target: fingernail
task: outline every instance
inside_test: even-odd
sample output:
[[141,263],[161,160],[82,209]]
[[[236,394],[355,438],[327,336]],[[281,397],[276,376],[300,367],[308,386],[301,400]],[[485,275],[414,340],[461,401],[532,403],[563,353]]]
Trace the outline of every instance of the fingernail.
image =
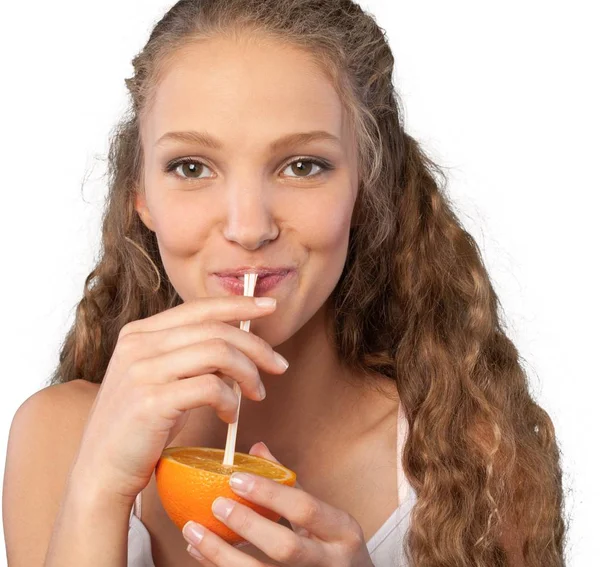
[[272,455],[270,452],[270,451],[264,442],[262,442],[261,440],[260,445],[262,445],[263,450]]
[[195,548],[190,544],[187,548],[187,552],[192,556],[200,560],[204,559],[204,556]]
[[221,497],[219,497],[213,502],[212,509],[213,513],[220,521],[225,521],[232,511],[234,506],[234,502],[229,499]]
[[283,368],[283,369],[287,369],[289,367],[289,363],[288,362],[283,356],[276,352],[274,352],[275,358],[279,366]]
[[260,397],[261,400],[265,399],[266,395],[266,392],[264,384],[261,382],[260,381],[258,386]]
[[198,524],[192,521],[188,521],[184,526],[182,531],[185,538],[188,542],[194,545],[199,544],[202,540],[204,536],[204,528]]
[[229,483],[233,490],[239,493],[246,493],[250,491],[253,486],[254,482],[254,478],[248,474],[242,473],[235,473],[230,476]]
[[255,302],[257,306],[262,307],[271,307],[275,305],[276,305],[276,300],[275,298],[265,297],[258,297],[260,298],[255,298]]

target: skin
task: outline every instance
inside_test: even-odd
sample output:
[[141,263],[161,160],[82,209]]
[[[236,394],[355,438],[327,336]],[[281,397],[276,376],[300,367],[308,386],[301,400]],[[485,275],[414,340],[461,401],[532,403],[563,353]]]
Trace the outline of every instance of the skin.
[[[287,371],[278,377],[259,370],[268,395],[262,403],[242,398],[236,451],[247,452],[255,442],[264,441],[279,461],[296,471],[305,490],[351,512],[364,527],[367,537],[378,528],[395,508],[395,470],[381,479],[387,504],[371,515],[365,503],[351,502],[347,488],[343,493],[328,484],[331,468],[340,462],[356,463],[375,458],[395,459],[395,423],[399,400],[395,383],[377,376],[379,391],[347,374],[326,335],[325,304],[341,275],[348,249],[349,234],[359,183],[355,144],[338,95],[326,77],[302,50],[251,39],[241,41],[219,38],[184,48],[161,78],[154,102],[140,125],[144,152],[144,186],[136,200],[136,209],[145,225],[156,234],[161,257],[170,280],[183,300],[228,295],[211,273],[252,263],[296,267],[296,277],[265,294],[279,300],[274,314],[251,322],[251,331],[268,342],[291,363]],[[205,444],[213,442],[224,447],[227,426],[205,407],[192,411],[185,428],[173,444]],[[220,150],[194,144],[171,141],[156,145],[167,131],[203,130],[223,142]],[[341,142],[316,141],[269,151],[269,144],[285,134],[324,129]],[[318,175],[321,166],[304,160],[304,170],[293,166],[303,156],[325,159],[334,167]],[[177,158],[194,158],[196,169],[184,164],[169,173],[164,171],[168,162]],[[373,450],[373,437],[381,442]],[[206,437],[209,428],[215,437]]]

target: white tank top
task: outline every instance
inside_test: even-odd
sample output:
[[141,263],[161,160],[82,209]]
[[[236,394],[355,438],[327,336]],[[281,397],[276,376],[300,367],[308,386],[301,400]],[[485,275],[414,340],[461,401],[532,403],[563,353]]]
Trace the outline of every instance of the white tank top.
[[[413,488],[407,481],[402,465],[402,455],[407,433],[407,423],[403,410],[402,404],[399,404],[397,420],[397,461],[398,501],[399,505],[396,509],[366,544],[372,561],[375,567],[408,567],[408,561],[403,550],[403,543],[410,524],[411,511],[416,501],[416,494]],[[137,497],[130,515],[128,543],[128,567],[155,567],[152,556],[150,534],[141,520],[141,491]]]

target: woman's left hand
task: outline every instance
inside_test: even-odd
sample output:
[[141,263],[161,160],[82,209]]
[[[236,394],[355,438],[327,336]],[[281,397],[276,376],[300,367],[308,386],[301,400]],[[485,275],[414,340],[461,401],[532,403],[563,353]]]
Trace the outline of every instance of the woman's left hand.
[[[304,491],[297,482],[293,488],[257,475],[249,475],[253,481],[245,492],[231,484],[233,491],[246,499],[272,510],[289,521],[293,531],[260,515],[248,507],[228,499],[218,498],[213,505],[213,512],[218,519],[280,565],[295,567],[373,567],[361,527],[351,515],[316,498]],[[196,543],[187,535],[191,522],[184,527],[183,535],[190,544],[187,551],[206,567],[272,567],[273,564],[260,561],[229,544],[212,532],[200,526],[204,534],[200,542]],[[251,447],[250,453],[279,463],[262,442]],[[220,504],[233,504],[227,517],[220,514],[216,506]],[[194,555],[194,551],[201,552],[201,559]]]

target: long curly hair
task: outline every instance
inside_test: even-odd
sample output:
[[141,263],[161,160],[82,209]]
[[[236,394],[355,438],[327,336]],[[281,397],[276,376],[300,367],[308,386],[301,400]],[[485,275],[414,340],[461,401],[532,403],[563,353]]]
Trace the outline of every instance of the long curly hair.
[[101,257],[88,277],[50,385],[79,379],[101,384],[121,328],[128,322],[147,317],[182,303],[164,269],[154,233],[143,224],[133,206],[144,168],[139,124],[150,107],[162,74],[179,49],[204,38],[253,33],[304,48],[335,86],[356,138],[360,182],[346,264],[329,301],[336,347],[341,362],[358,375],[381,375],[395,382],[406,413],[409,431],[401,463],[418,496],[403,546],[412,567],[498,567],[502,566],[555,567],[564,565],[565,523],[560,455],[551,418],[532,398],[518,352],[501,326],[499,303],[475,240],[462,226],[444,193],[448,178],[404,129],[402,107],[392,79],[394,59],[384,33],[373,17],[351,0],[180,0],[156,24],[145,47],[133,58],[134,76],[125,80],[132,104],[111,135],[108,163],[109,190],[103,218]]

